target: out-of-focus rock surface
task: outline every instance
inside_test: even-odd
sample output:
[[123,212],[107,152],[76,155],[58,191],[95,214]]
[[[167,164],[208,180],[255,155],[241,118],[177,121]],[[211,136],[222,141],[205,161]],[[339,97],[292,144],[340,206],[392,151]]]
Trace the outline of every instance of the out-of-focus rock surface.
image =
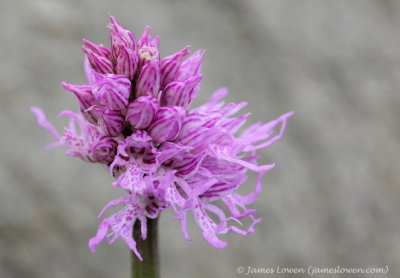
[[344,266],[357,267],[390,267],[386,277],[400,277],[400,1],[350,1],[231,0],[211,1],[179,0],[125,1],[104,1],[0,0],[0,7],[0,166],[0,277],[129,277],[130,257],[126,246],[120,242],[110,246],[102,245],[94,255],[89,253],[86,242],[98,229],[97,213],[107,202],[121,193],[120,189],[111,187],[112,179],[99,167],[65,156],[62,149],[45,151],[41,148],[52,139],[38,127],[28,108],[32,105],[43,107],[52,122],[60,129],[66,121],[55,117],[60,110],[76,108],[74,96],[59,87],[60,81],[83,83],[81,39],[86,38],[95,42],[108,44],[106,12],[111,12],[126,26],[140,34],[147,23],[161,36],[161,49],[163,57],[190,43],[194,49],[206,48],[207,52],[203,68],[204,80],[196,105],[205,101],[217,87],[228,86],[231,90],[229,101],[249,101],[246,112],[252,112],[251,122],[258,120],[268,121],[292,109],[297,113],[289,122],[285,138],[262,153],[264,162],[277,162],[277,167],[266,176],[264,190],[255,206],[264,221],[256,227],[256,233],[246,238],[236,235],[225,236],[231,245],[225,250],[215,250],[203,241],[197,227],[191,221],[190,226],[193,242],[185,242],[171,212],[163,215],[160,225],[161,277],[245,277],[236,273],[237,266],[272,267]]

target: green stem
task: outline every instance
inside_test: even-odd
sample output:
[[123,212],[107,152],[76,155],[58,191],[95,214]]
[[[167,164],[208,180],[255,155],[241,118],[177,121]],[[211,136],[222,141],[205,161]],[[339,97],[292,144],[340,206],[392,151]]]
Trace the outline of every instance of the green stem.
[[136,221],[136,222],[133,228],[133,237],[136,242],[138,251],[141,255],[144,261],[140,261],[132,251],[132,278],[159,278],[159,269],[158,246],[158,219],[151,219],[147,218],[147,237],[145,241],[141,237],[141,226],[140,221]]

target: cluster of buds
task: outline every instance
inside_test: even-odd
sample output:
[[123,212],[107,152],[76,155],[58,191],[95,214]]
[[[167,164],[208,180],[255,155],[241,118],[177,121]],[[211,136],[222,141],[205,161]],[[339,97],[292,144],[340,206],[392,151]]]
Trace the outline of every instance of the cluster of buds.
[[[145,30],[137,43],[132,32],[122,26],[110,15],[111,23],[109,24],[112,50],[84,39],[82,48],[85,54],[85,71],[89,85],[76,85],[63,82],[62,86],[67,90],[75,94],[78,100],[81,114],[88,123],[100,127],[102,133],[110,138],[121,138],[137,130],[147,130],[154,142],[159,144],[176,138],[180,130],[188,108],[200,89],[201,76],[200,71],[204,50],[197,51],[184,61],[185,57],[189,54],[189,46],[161,60],[158,51],[159,37],[152,38],[150,25]],[[97,160],[93,162],[109,163],[109,160]]]
[[[203,232],[204,239],[214,247],[223,248],[228,244],[216,236],[232,231],[245,235],[253,232],[253,226],[261,220],[254,217],[255,210],[246,207],[254,201],[261,190],[261,177],[275,165],[258,165],[256,151],[269,145],[282,137],[290,112],[266,124],[255,124],[236,136],[237,131],[245,122],[249,115],[231,117],[247,103],[231,103],[226,105],[220,100],[228,94],[226,89],[219,89],[206,104],[190,111],[188,109],[199,91],[202,78],[200,71],[205,50],[198,50],[189,56],[189,46],[163,59],[159,55],[159,37],[153,37],[149,25],[137,41],[132,32],[121,25],[110,15],[110,48],[84,40],[82,48],[85,54],[84,66],[88,84],[78,85],[63,82],[62,86],[77,97],[80,112],[64,111],[59,115],[70,117],[70,125],[61,134],[47,121],[43,112],[34,106],[31,110],[36,114],[40,125],[49,131],[57,142],[48,147],[63,146],[68,148],[67,154],[89,162],[103,164],[116,179],[113,185],[124,189],[125,195],[109,203],[102,211],[99,216],[108,208],[120,205],[124,206],[121,211],[103,220],[95,237],[90,240],[89,247],[93,252],[98,244],[106,238],[111,243],[121,236],[141,260],[132,233],[134,222],[141,221],[142,237],[146,239],[146,218],[157,218],[162,211],[170,207],[177,213],[176,219],[180,221],[183,236],[190,241],[186,228],[187,214],[191,213]],[[247,170],[259,173],[254,192],[244,196],[235,193],[239,186],[245,182]],[[240,224],[240,218],[249,218],[252,223],[245,231],[227,222],[232,221]],[[228,217],[224,211],[216,205],[215,201],[222,201],[232,215]],[[219,221],[214,220],[209,214],[214,214]]]

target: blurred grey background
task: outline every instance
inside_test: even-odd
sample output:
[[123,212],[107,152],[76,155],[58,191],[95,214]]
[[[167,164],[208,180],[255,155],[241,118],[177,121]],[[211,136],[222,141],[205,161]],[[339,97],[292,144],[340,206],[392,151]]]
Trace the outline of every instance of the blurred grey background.
[[92,255],[87,248],[88,239],[96,233],[99,222],[95,216],[108,201],[121,194],[121,189],[111,187],[112,179],[99,167],[65,156],[63,149],[43,150],[44,145],[51,142],[50,136],[37,126],[36,121],[28,110],[31,105],[39,106],[47,112],[49,120],[61,129],[66,123],[55,117],[60,110],[77,108],[74,97],[58,85],[63,80],[74,83],[83,83],[81,39],[86,38],[94,42],[108,45],[107,12],[111,12],[124,25],[140,35],[147,23],[161,36],[161,53],[165,56],[189,43],[194,49],[207,48],[203,71],[204,77],[202,91],[194,105],[202,104],[218,87],[227,86],[232,90],[228,100],[237,102],[247,100],[250,104],[244,112],[252,112],[250,123],[259,120],[268,121],[292,109],[297,113],[290,119],[284,139],[261,153],[264,162],[277,162],[277,167],[264,178],[264,191],[254,206],[264,221],[256,227],[256,234],[249,236],[230,235],[223,237],[231,244],[226,250],[215,250],[203,241],[197,226],[191,221],[189,230],[194,242],[185,242],[171,211],[162,216],[160,225],[161,277],[245,277],[236,273],[237,266],[274,267],[342,266],[347,267],[390,267],[386,277],[400,277],[400,123],[400,1],[351,1],[236,0],[200,1],[190,0],[108,1],[0,0],[0,122],[1,128],[0,147],[0,277],[129,277],[130,259],[127,247],[120,241],[111,246],[104,244]]

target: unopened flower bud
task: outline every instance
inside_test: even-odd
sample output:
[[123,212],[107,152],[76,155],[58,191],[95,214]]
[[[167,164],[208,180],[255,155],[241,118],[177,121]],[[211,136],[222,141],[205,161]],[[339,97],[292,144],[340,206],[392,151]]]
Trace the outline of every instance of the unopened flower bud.
[[205,52],[204,48],[203,50],[198,50],[193,53],[189,58],[182,62],[182,63],[177,74],[176,79],[181,81],[186,80],[200,73],[202,61],[205,53]]
[[141,70],[136,86],[136,96],[138,97],[146,95],[150,95],[156,98],[158,97],[158,95],[160,87],[160,76],[161,78],[159,62],[155,60],[153,60],[146,64]]
[[133,48],[131,49],[136,49],[136,42],[133,33],[128,29],[123,26],[110,14],[109,13],[109,18],[111,22],[108,26],[109,27],[111,32],[111,36],[114,34],[120,34],[126,43],[128,47]]
[[151,26],[147,25],[146,25],[145,29],[138,41],[137,45],[138,49],[139,49],[146,46],[149,47],[149,46],[151,47],[158,48],[160,38],[158,37],[160,36],[154,36],[156,37],[152,38],[152,31]]
[[116,141],[110,137],[108,136],[103,135],[96,138],[96,139],[91,147],[91,156],[92,160],[101,163],[107,164],[112,162],[113,161],[117,151],[117,147],[118,145]]
[[133,33],[129,30],[124,27],[110,14],[109,13],[109,17],[111,22],[108,26],[110,29],[111,48],[114,59],[118,58],[120,47],[124,46],[134,50],[136,49],[136,42]]
[[199,87],[202,77],[201,75],[197,75],[192,77],[185,81],[175,81],[170,83],[165,87],[164,92],[162,98],[163,99],[162,104],[165,105],[172,105],[179,106],[183,107],[187,109],[190,105],[196,96],[198,92],[200,87]]
[[184,108],[176,106],[162,106],[158,111],[152,123],[149,128],[149,133],[155,143],[160,143],[171,140],[175,139],[178,135],[180,131],[184,117],[185,117],[186,111]]
[[113,110],[121,110],[126,108],[130,96],[131,86],[131,82],[126,76],[113,74],[106,74],[104,75],[96,74],[96,81],[93,85],[92,91],[96,99],[99,103],[104,105]]
[[98,46],[86,40],[83,40],[83,44],[82,49],[85,53],[89,61],[92,68],[99,73],[112,73],[113,71],[113,66],[111,61],[110,60],[111,55],[108,49],[104,47],[100,46]]
[[159,52],[157,48],[149,46],[144,46],[138,50],[138,60],[139,58],[138,64],[138,68],[139,70],[143,68],[146,64],[153,60],[159,61]]
[[93,106],[95,107],[89,109],[93,109],[97,112],[98,118],[98,124],[105,134],[114,137],[118,136],[122,132],[125,127],[125,121],[123,116],[121,112],[120,111],[112,110],[106,107],[102,106]]
[[147,96],[142,96],[135,100],[131,102],[128,106],[126,116],[126,120],[133,128],[138,129],[144,129],[148,127],[151,123],[159,108],[159,104],[158,100],[151,96],[145,95]]
[[111,60],[112,54],[110,50],[102,45],[98,45],[91,42],[85,39],[83,39],[83,47],[89,48],[90,49],[95,53],[110,60]]
[[173,81],[175,81],[181,64],[185,56],[189,55],[189,50],[190,46],[186,46],[185,48],[180,51],[169,56],[161,60],[160,64],[161,74],[161,85],[162,87]]
[[87,121],[93,124],[97,124],[97,116],[95,111],[87,111],[87,109],[94,105],[96,101],[95,102],[95,97],[93,96],[91,86],[87,85],[79,85],[71,84],[64,82],[61,83],[61,84],[63,88],[73,93],[74,93],[77,98],[79,103],[79,107],[82,114]]
[[138,63],[138,55],[136,51],[127,47],[121,46],[120,51],[119,49],[119,54],[116,59],[115,73],[119,74],[124,75],[128,77],[131,81],[134,78],[136,71]]

